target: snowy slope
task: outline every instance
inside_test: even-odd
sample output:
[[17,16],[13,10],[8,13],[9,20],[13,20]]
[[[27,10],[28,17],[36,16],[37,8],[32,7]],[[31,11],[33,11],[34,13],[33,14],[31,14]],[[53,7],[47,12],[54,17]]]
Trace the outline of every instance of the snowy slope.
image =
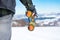
[[60,40],[60,27],[36,27],[34,31],[30,32],[32,31],[28,31],[27,27],[13,27],[12,30],[12,39],[10,40]]

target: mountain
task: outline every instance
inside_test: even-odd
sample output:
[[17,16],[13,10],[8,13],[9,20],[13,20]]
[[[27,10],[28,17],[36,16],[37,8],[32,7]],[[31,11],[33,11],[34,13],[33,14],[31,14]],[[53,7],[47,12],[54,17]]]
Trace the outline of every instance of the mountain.
[[[39,14],[38,17],[35,18],[36,24],[36,26],[57,26],[58,25],[59,27],[60,21],[60,13],[54,13],[56,14],[53,13],[51,14],[45,15]],[[18,15],[14,16],[13,20],[13,24],[16,26],[24,26],[28,25],[29,20],[28,19],[25,15]]]

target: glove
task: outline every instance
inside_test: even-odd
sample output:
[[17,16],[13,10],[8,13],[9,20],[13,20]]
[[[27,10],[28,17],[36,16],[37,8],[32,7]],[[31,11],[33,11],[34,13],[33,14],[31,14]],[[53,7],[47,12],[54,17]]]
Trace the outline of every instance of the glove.
[[37,12],[36,11],[35,6],[31,6],[27,7],[27,9],[28,10],[34,13],[34,16],[37,16]]

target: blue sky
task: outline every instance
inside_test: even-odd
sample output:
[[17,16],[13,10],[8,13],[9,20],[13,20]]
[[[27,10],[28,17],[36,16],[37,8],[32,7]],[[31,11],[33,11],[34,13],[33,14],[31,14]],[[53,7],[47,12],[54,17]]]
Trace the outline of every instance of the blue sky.
[[[35,5],[36,11],[37,9],[38,14],[45,13],[45,14],[55,12],[60,12],[60,0],[32,0],[34,5]],[[24,6],[24,4],[23,6],[21,2],[18,1],[20,0],[16,0],[16,15],[22,14],[20,15],[25,15],[26,8]]]

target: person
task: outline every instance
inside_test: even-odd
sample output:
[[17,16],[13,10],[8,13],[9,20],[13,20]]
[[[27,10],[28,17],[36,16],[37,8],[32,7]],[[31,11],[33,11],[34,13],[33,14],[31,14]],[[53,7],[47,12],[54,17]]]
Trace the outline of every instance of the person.
[[[11,40],[11,24],[13,16],[15,13],[15,8],[16,4],[15,0],[0,0],[0,40]],[[26,9],[31,11],[34,12],[35,11],[35,7],[32,2],[32,0],[20,0],[20,2],[24,5]]]

